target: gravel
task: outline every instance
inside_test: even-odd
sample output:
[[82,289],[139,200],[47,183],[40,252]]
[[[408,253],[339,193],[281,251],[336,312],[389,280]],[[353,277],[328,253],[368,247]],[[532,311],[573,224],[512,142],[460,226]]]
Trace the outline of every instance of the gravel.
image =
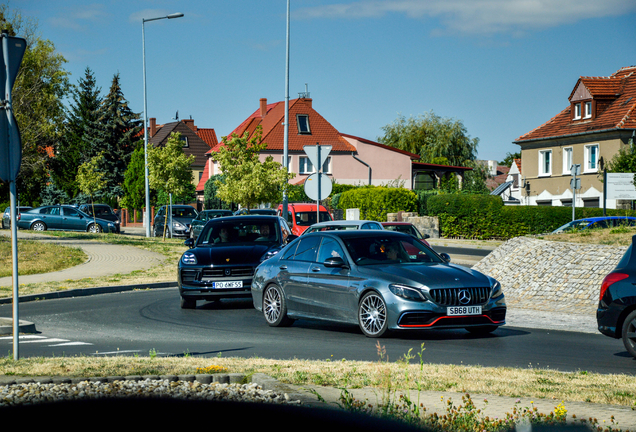
[[71,401],[110,398],[172,398],[182,400],[195,400],[264,403],[285,404],[300,404],[300,401],[292,400],[286,393],[269,390],[265,390],[256,383],[239,384],[212,382],[208,384],[195,381],[172,381],[168,379],[148,379],[143,380],[85,381],[74,383],[43,383],[35,382],[15,384],[0,386],[0,407],[6,407],[65,401]]

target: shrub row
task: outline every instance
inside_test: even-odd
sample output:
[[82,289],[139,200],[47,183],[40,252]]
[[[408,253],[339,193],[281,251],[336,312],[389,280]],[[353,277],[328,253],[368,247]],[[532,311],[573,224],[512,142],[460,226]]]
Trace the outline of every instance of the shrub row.
[[343,191],[337,198],[331,199],[334,206],[341,209],[356,208],[360,209],[360,219],[380,221],[386,221],[387,213],[397,212],[401,210],[413,212],[417,211],[418,207],[417,195],[413,191],[402,188],[378,187],[363,187]]
[[[504,206],[500,197],[488,195],[472,195],[440,194],[428,198],[428,214],[439,218],[440,233],[443,237],[489,239],[508,239],[518,236],[533,234],[540,234],[550,232],[572,220],[572,207],[526,206]],[[603,215],[603,208],[579,208],[575,208],[575,218],[578,219]],[[636,216],[636,211],[626,210],[607,209],[605,213],[609,216]]]

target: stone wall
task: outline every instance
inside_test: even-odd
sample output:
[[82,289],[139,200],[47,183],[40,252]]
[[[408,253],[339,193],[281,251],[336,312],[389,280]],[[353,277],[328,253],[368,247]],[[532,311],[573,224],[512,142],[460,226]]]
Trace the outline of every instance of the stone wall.
[[572,313],[589,313],[595,311],[597,307],[600,288],[603,278],[614,269],[628,247],[622,247],[546,241],[527,237],[518,237],[508,241],[496,249],[477,264],[473,268],[496,279],[502,284],[508,305],[531,309],[557,311]]
[[412,212],[403,212],[401,211],[397,213],[387,213],[387,222],[407,222],[411,223],[423,234],[428,234],[432,238],[440,238],[439,229],[439,222],[437,217],[422,216],[418,216],[418,213]]

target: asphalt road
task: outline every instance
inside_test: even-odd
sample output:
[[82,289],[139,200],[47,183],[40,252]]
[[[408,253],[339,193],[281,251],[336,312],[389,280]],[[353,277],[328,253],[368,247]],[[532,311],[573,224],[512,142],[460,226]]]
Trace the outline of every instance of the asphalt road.
[[[35,323],[39,334],[21,336],[19,356],[97,355],[134,354],[146,355],[152,350],[163,356],[195,355],[209,357],[217,355],[247,357],[319,359],[378,360],[376,340],[364,337],[357,327],[336,325],[315,321],[297,321],[290,328],[271,328],[252,306],[251,300],[201,304],[196,310],[180,310],[178,290],[171,288],[24,303],[20,305],[21,318]],[[620,342],[598,334],[504,326],[488,337],[476,337],[463,330],[401,333],[381,340],[391,361],[397,360],[411,349],[416,353],[424,342],[424,361],[445,364],[549,368],[564,371],[581,371],[634,374],[636,370],[636,360],[629,356]],[[0,336],[0,350],[11,351],[12,339]],[[11,305],[0,305],[0,316],[11,317]]]

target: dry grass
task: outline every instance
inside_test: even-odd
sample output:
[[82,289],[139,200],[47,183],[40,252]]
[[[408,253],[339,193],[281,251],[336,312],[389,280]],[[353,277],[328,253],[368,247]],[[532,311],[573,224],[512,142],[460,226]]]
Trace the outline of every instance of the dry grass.
[[[105,286],[143,284],[147,283],[176,281],[177,262],[182,253],[188,248],[183,245],[183,240],[154,238],[148,238],[136,236],[126,236],[111,234],[98,234],[63,232],[47,232],[47,235],[85,240],[138,247],[162,254],[167,258],[163,263],[150,269],[134,271],[127,274],[115,274],[110,276],[60,281],[53,281],[20,285],[20,295],[26,295],[39,294],[67,290]],[[12,287],[0,287],[0,297],[10,297],[12,293]],[[9,245],[9,263],[11,263],[10,247]],[[45,244],[38,241],[38,248]],[[11,265],[9,264],[9,276],[11,273]]]
[[629,246],[632,242],[632,238],[636,233],[636,227],[616,227],[618,228],[598,229],[593,229],[579,230],[574,232],[561,234],[537,236],[537,238],[549,241],[558,241],[579,243],[592,244],[615,246]]
[[[79,248],[66,247],[50,243],[37,242],[25,240],[18,240],[18,275],[27,275],[51,272],[69,268],[82,263],[86,261],[87,257],[85,253]],[[0,277],[12,276],[12,252],[11,237],[0,236]]]
[[0,374],[12,376],[59,376],[82,377],[105,376],[195,374],[198,368],[223,367],[229,371],[250,375],[254,373],[265,373],[283,382],[297,385],[308,384],[352,389],[370,387],[381,388],[385,385],[388,373],[393,389],[416,389],[419,380],[420,390],[481,393],[513,397],[531,397],[552,399],[560,401],[577,401],[632,406],[636,400],[636,377],[629,375],[609,375],[583,372],[567,373],[543,369],[528,369],[476,367],[458,365],[416,364],[404,362],[366,362],[341,360],[337,361],[281,360],[257,358],[209,358],[191,357],[186,354],[182,357],[132,357],[124,356],[101,358],[87,357],[30,358],[15,361],[7,357],[0,359]]

